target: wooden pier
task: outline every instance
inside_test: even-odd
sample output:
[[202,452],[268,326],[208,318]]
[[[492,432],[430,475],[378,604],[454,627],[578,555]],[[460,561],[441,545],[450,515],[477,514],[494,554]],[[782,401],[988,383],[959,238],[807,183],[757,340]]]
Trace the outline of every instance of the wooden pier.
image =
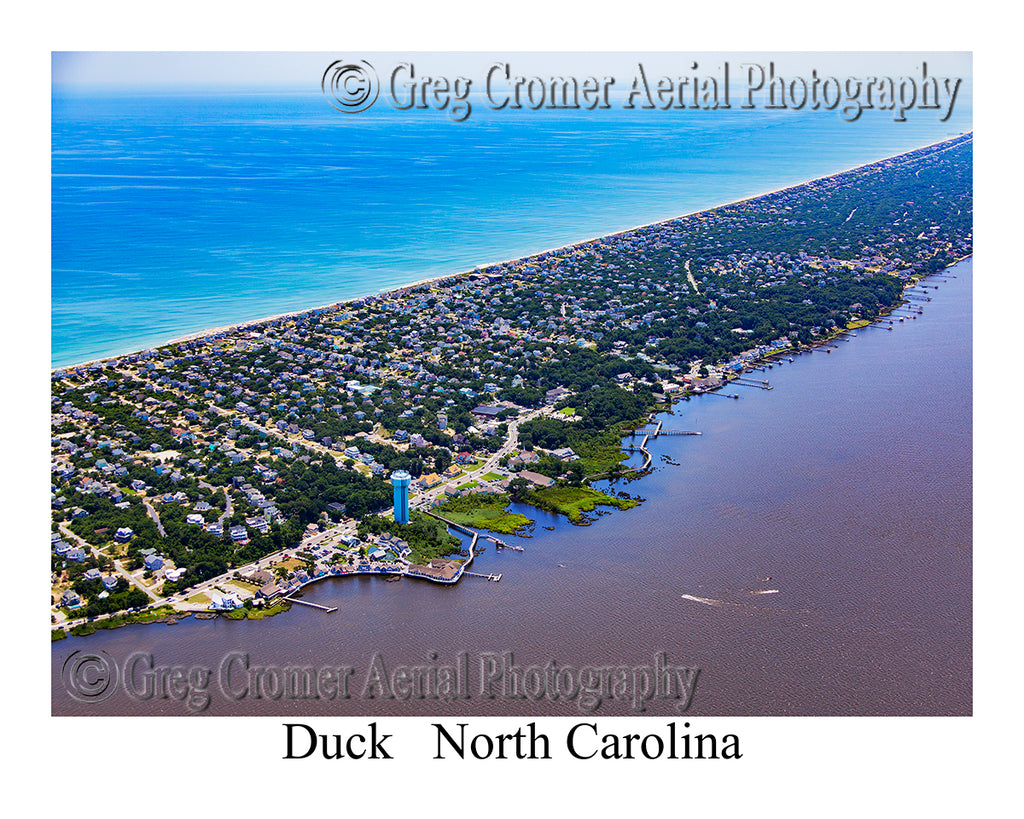
[[497,582],[501,580],[502,574],[488,574],[478,573],[466,570],[462,574],[466,576],[478,577],[486,579],[492,582]]
[[329,607],[319,604],[302,600],[292,597],[284,597],[283,599],[291,603],[295,603],[315,608],[323,611],[327,613],[332,613],[337,611],[337,607]]
[[[468,568],[475,556],[475,548],[478,540],[482,538],[490,540],[495,544],[496,548],[511,548],[518,551],[523,551],[522,547],[511,546],[492,536],[483,536],[478,532],[468,527],[454,522],[428,510],[424,510],[426,514],[444,523],[451,528],[468,535],[472,538],[468,549],[469,555],[463,566]],[[452,582],[455,582],[463,576],[469,576],[482,577],[495,583],[501,579],[502,574],[486,574],[476,573],[464,568],[455,576]]]
[[770,390],[773,389],[767,380],[761,380],[743,377],[742,376],[733,379],[732,383],[742,386],[754,387],[766,390]]
[[516,551],[523,552],[524,550],[522,546],[507,543],[504,541],[492,536],[482,536],[483,539],[489,540],[493,543],[497,549],[509,549]]

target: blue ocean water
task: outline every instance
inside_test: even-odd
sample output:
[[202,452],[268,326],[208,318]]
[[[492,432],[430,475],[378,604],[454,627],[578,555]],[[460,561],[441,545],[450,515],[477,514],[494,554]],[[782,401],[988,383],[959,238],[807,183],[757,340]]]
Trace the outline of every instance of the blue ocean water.
[[462,123],[435,111],[397,111],[382,105],[356,116],[338,113],[318,93],[117,95],[73,93],[55,89],[52,98],[52,366],[58,367],[141,349],[197,331],[352,298],[679,215],[814,178],[940,140],[972,128],[970,99],[963,99],[947,123],[924,111],[899,124],[884,112],[869,112],[852,124],[829,112],[710,111],[478,112]]

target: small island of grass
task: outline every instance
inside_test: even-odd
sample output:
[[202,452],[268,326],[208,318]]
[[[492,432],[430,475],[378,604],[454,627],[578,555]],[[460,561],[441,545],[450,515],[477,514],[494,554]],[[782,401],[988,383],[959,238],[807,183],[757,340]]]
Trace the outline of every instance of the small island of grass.
[[507,511],[511,498],[506,494],[495,494],[476,493],[463,497],[452,498],[434,509],[435,513],[447,519],[468,527],[485,530],[501,534],[517,534],[532,525],[533,521],[524,515]]
[[588,521],[585,514],[592,511],[599,506],[608,506],[620,509],[627,509],[639,505],[639,501],[631,498],[618,498],[586,486],[553,486],[529,492],[523,497],[523,501],[544,510],[564,515],[573,523],[585,525]]
[[584,525],[590,522],[585,515],[599,506],[627,509],[638,505],[639,501],[629,498],[619,498],[586,486],[553,486],[547,488],[510,494],[485,494],[481,493],[450,499],[435,509],[437,514],[462,525],[503,534],[519,534],[535,522],[522,514],[511,512],[507,508],[511,502],[518,501],[555,514],[565,515],[573,524]]

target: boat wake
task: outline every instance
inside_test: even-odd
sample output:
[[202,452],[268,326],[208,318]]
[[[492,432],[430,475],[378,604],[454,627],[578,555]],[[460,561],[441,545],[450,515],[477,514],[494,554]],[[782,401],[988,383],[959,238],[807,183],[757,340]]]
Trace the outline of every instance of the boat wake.
[[[712,598],[702,597],[690,594],[682,594],[680,598],[712,607],[736,608],[750,611],[780,613],[795,613],[807,614],[811,611],[806,609],[795,610],[780,608],[760,606],[749,604]],[[780,590],[774,589],[759,591],[752,591],[751,594],[778,594]]]
[[741,604],[731,603],[725,601],[708,598],[700,597],[688,594],[681,594],[682,599],[685,599],[711,606],[736,606]]

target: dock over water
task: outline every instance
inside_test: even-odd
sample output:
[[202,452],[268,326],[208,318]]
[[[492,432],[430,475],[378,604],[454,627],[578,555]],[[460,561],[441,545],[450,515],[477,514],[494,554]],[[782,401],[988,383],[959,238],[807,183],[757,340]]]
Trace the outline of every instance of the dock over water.
[[315,603],[306,601],[292,597],[284,597],[283,599],[291,603],[294,603],[319,609],[327,613],[332,613],[338,611],[337,607],[330,607]]

